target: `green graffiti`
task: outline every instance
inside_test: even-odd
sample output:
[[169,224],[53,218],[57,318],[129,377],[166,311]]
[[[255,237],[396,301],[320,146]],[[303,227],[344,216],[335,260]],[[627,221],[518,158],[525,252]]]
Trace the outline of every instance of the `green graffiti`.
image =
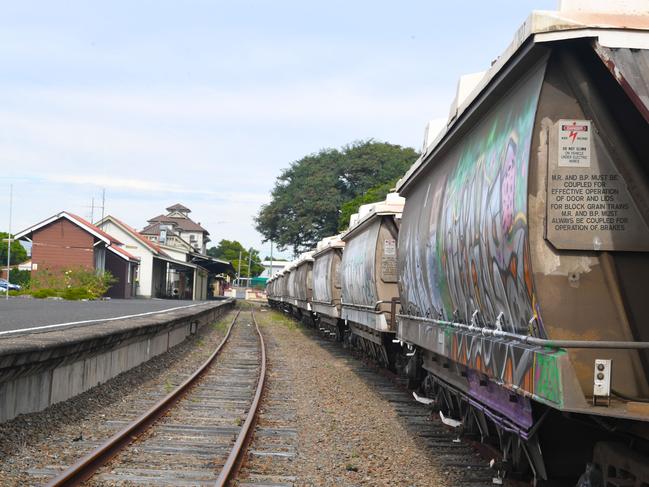
[[560,373],[560,367],[558,361],[558,357],[561,353],[549,355],[551,354],[535,353],[534,386],[534,391],[536,395],[560,406],[563,404],[563,397]]

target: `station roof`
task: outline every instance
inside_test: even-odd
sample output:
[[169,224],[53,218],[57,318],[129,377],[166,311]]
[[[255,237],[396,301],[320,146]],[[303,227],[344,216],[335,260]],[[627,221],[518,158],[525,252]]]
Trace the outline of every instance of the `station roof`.
[[191,261],[197,265],[206,269],[211,273],[218,274],[230,272],[231,273],[235,273],[234,266],[228,261],[222,260],[200,254],[191,254]]

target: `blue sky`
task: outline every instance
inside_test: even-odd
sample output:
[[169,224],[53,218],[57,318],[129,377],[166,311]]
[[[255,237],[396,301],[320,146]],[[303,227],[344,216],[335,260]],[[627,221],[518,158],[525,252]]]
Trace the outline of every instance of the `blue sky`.
[[91,198],[99,199],[102,187],[106,189],[106,210],[137,228],[178,201],[193,209],[192,217],[208,228],[213,240],[236,239],[267,254],[270,248],[253,229],[252,217],[267,200],[276,176],[293,161],[317,150],[369,138],[420,148],[426,122],[446,118],[459,75],[484,70],[502,52],[530,11],[556,9],[556,1],[424,2],[184,1],[116,1],[106,2],[3,2],[0,20],[0,162],[0,230],[8,227],[8,185],[14,184],[14,232],[65,209],[89,217]]

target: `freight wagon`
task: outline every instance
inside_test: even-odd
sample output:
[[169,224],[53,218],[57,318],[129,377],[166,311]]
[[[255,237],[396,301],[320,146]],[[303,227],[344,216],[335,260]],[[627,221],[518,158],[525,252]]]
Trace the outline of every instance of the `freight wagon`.
[[[518,31],[512,44],[487,72],[461,78],[446,128],[426,139],[421,157],[398,183],[399,196],[391,194],[385,202],[363,207],[345,235],[325,241],[316,250],[311,308],[300,307],[293,296],[290,311],[300,317],[307,311],[323,333],[346,340],[419,386],[414,397],[431,405],[464,431],[500,448],[499,476],[513,472],[533,478],[535,484],[577,478],[591,461],[590,476],[602,476],[602,485],[649,485],[649,163],[649,15],[574,11],[567,8],[559,12],[534,12]],[[280,293],[274,286],[268,301],[277,306]],[[309,296],[307,287],[291,293]],[[340,262],[340,281],[336,275],[335,262]]]

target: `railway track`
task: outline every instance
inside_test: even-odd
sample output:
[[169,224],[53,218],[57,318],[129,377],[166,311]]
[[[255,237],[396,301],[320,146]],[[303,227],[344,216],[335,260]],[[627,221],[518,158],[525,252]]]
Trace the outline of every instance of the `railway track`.
[[92,451],[47,484],[49,486],[69,486],[84,483],[102,485],[226,485],[236,473],[259,408],[266,372],[266,352],[263,338],[252,309],[237,312],[224,338],[208,360],[183,383],[134,421],[124,426],[119,432]]
[[266,386],[263,397],[263,407],[258,414],[256,426],[250,442],[246,457],[234,483],[238,487],[292,487],[298,480],[298,470],[296,463],[298,456],[298,405],[295,396],[295,375],[290,366],[290,352],[281,346],[275,333],[268,333],[266,338],[268,353],[268,368]]

